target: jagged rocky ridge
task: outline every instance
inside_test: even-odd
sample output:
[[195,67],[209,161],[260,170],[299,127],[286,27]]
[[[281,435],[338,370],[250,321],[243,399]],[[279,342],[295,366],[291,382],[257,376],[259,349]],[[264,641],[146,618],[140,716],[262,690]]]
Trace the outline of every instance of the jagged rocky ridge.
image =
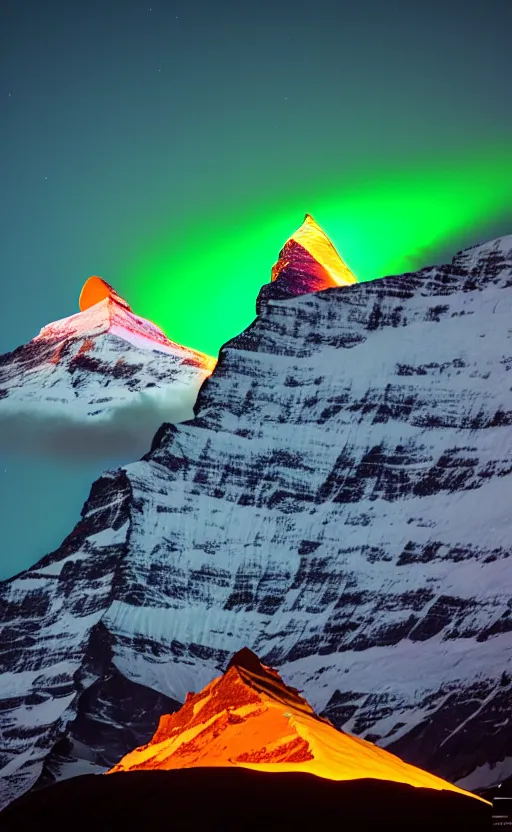
[[[3,586],[2,768],[4,802],[38,782],[82,772],[84,764],[106,768],[119,760],[119,750],[149,741],[163,708],[159,696],[180,702],[213,679],[235,651],[247,644],[339,727],[378,743],[412,763],[469,788],[490,784],[512,770],[512,733],[508,722],[512,698],[512,635],[509,522],[512,475],[511,309],[512,305],[512,236],[461,252],[449,265],[289,299],[272,300],[272,284],[261,291],[258,320],[221,350],[217,368],[201,389],[193,422],[162,426],[144,460],[106,474],[94,484],[77,526],[58,550]],[[134,714],[128,691],[134,690],[139,707]]]

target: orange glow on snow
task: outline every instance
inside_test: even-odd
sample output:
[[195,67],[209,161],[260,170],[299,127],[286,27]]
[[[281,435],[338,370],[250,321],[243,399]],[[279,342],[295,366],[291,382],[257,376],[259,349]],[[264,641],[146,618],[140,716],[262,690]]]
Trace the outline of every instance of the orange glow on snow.
[[101,278],[97,276],[91,276],[85,283],[82,289],[79,299],[79,307],[82,312],[106,299],[111,299],[125,307],[129,308],[127,303],[123,300],[109,284]]
[[[306,214],[303,224],[297,230],[287,241],[280,254],[280,258],[272,270],[272,280],[276,280],[283,269],[288,265],[292,265],[295,258],[300,257],[300,253],[293,253],[297,245],[314,260],[323,275],[324,288],[354,284],[358,281],[340,256],[332,243],[310,214]],[[314,276],[319,278],[320,274]]]
[[149,743],[130,752],[107,773],[141,770],[167,770],[192,767],[222,767],[237,766],[267,772],[305,772],[335,781],[371,778],[440,790],[449,790],[480,799],[442,779],[404,762],[394,755],[368,742],[337,730],[328,720],[318,717],[296,690],[285,685],[277,672],[260,664],[256,656],[247,649],[234,656],[224,675],[216,679],[197,694],[188,694],[184,706],[175,714],[162,716],[153,739]]
[[111,289],[107,283],[97,276],[91,276],[86,282],[83,287],[79,299],[79,305],[80,311],[84,311],[94,305],[110,297]]
[[[216,358],[179,344],[170,340],[161,329],[151,322],[135,315],[126,301],[118,294],[114,288],[99,276],[93,275],[84,283],[79,299],[80,313],[64,321],[86,320],[82,313],[87,313],[90,319],[89,326],[96,327],[101,317],[108,320],[109,331],[117,331],[123,338],[123,332],[130,332],[138,337],[141,345],[145,343],[150,347],[153,342],[158,349],[163,347],[181,357],[182,364],[188,364],[201,369],[206,377],[212,373],[217,363]],[[53,337],[59,321],[42,329],[38,337]],[[88,338],[78,351],[79,356],[93,348],[93,342]],[[103,307],[93,309],[105,300],[110,301]],[[60,354],[56,353],[52,361],[57,364]]]

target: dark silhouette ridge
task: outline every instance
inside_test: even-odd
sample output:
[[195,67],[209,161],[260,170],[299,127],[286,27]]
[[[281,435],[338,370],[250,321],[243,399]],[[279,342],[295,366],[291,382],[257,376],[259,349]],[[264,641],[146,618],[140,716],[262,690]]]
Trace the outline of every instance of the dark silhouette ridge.
[[233,654],[226,668],[226,672],[232,667],[242,668],[259,675],[264,674],[266,672],[264,667],[256,654],[247,647],[245,647]]
[[373,780],[335,782],[306,774],[271,774],[242,769],[218,768],[194,768],[163,772],[140,772],[81,776],[24,796],[5,809],[0,819],[2,832],[47,828],[53,832],[84,830],[107,830],[111,832],[139,829],[208,830],[278,829],[283,830],[342,829],[348,832],[434,830],[460,830],[466,832],[481,832],[490,827],[491,806],[454,793],[442,792]]

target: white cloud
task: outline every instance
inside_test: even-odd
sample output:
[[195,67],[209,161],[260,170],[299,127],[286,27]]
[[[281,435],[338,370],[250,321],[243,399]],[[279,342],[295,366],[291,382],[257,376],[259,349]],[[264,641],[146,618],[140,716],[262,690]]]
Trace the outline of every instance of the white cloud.
[[89,415],[86,410],[94,412],[95,405],[74,407],[68,402],[50,402],[46,399],[17,401],[6,399],[0,401],[0,450],[30,454],[54,455],[69,459],[100,458],[126,455],[127,460],[138,458],[148,451],[155,433],[163,422],[178,423],[194,417],[193,408],[199,388],[199,384],[185,385],[173,384],[167,388],[158,388],[133,394],[128,401],[124,401],[98,415]]

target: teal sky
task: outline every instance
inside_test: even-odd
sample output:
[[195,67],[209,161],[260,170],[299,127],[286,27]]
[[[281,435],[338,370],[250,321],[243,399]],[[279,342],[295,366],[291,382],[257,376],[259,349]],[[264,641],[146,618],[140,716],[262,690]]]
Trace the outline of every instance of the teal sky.
[[[267,279],[281,246],[308,211],[324,227],[355,272],[363,279],[445,260],[463,246],[511,232],[512,110],[510,106],[512,4],[507,0],[432,0],[427,2],[319,0],[315,3],[262,0],[258,3],[109,0],[4,0],[0,9],[0,162],[3,199],[0,206],[3,298],[1,308],[0,353],[31,339],[45,323],[77,312],[80,288],[90,274],[99,274],[116,287],[136,310],[165,326],[169,337],[211,352],[249,320],[256,291]],[[13,573],[58,545],[74,524],[90,482],[110,461],[100,460],[86,467],[25,458],[20,450],[0,461],[0,515],[3,573]]]

